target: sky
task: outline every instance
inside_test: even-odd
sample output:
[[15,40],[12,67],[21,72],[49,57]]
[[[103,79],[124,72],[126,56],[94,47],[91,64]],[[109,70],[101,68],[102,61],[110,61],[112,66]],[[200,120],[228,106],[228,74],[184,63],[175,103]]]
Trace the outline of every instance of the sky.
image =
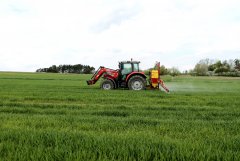
[[97,68],[101,66],[117,69],[119,61],[125,61],[131,59],[141,61],[141,68],[145,69],[153,67],[156,61],[160,61],[163,66],[170,67],[175,67],[182,71],[192,69],[199,60],[207,58],[220,60],[240,58],[240,0],[0,0],[0,71],[20,71],[33,72],[39,68],[48,67],[52,65],[69,64],[83,64],[93,66]]

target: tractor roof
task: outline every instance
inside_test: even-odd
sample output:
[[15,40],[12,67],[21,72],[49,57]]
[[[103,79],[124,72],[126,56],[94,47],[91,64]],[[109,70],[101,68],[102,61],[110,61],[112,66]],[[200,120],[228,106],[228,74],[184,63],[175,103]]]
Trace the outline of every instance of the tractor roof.
[[141,62],[139,61],[122,61],[118,63],[122,64],[131,63],[138,64]]

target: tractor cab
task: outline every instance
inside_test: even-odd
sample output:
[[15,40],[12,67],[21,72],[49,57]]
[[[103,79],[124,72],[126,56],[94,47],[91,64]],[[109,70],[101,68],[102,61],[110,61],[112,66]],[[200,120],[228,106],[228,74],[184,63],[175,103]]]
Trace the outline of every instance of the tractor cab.
[[127,75],[133,72],[139,72],[139,63],[141,62],[137,61],[122,61],[124,62],[119,62],[119,68],[121,72],[122,75]]
[[139,63],[141,62],[137,61],[121,61],[123,62],[119,62],[119,66],[120,76],[122,81],[125,81],[126,77],[133,72],[137,72],[141,71],[139,69]]
[[128,83],[127,85],[129,79],[134,75],[135,75],[139,74],[140,70],[139,67],[139,63],[141,62],[137,61],[121,61],[123,62],[119,62],[119,72],[118,83],[120,87],[128,87]]

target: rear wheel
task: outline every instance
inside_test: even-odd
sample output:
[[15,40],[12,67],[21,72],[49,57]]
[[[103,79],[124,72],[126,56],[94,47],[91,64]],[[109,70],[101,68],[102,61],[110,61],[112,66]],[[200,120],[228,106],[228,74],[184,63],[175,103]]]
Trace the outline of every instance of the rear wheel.
[[137,76],[133,76],[129,79],[128,84],[128,86],[130,90],[142,90],[146,89],[146,83],[147,83],[145,78],[141,77],[143,76],[135,75]]
[[107,79],[105,81],[104,79],[100,86],[102,88],[100,89],[106,90],[110,90],[114,89],[114,85],[112,81]]

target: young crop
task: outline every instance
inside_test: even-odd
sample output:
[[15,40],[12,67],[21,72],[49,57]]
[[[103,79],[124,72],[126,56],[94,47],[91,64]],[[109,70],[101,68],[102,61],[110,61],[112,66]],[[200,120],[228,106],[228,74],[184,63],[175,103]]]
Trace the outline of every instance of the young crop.
[[99,89],[99,86],[87,86],[85,81],[89,79],[92,75],[62,74],[20,73],[0,73],[0,160],[99,160],[194,160],[240,160],[240,107],[240,87],[238,78],[210,77],[164,77],[165,81],[171,92],[169,94],[156,90],[133,91],[127,90],[118,90],[106,91]]

